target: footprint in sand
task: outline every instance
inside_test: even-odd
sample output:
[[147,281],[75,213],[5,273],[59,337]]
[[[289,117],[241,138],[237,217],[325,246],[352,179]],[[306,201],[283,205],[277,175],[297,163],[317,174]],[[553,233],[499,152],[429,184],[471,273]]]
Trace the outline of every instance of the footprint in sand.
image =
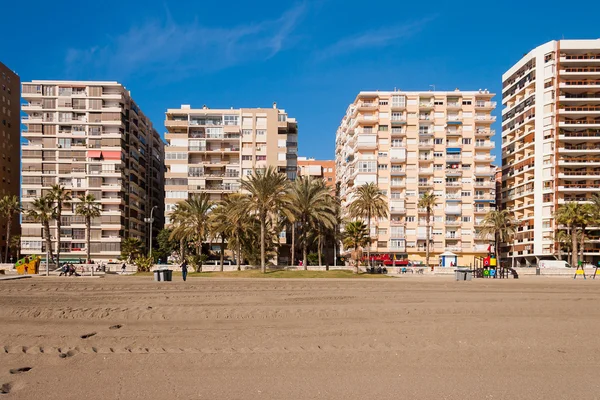
[[97,333],[95,332],[91,332],[93,333],[85,334],[80,336],[81,339],[86,339],[96,335]]
[[31,370],[33,368],[31,367],[24,367],[22,368],[11,369],[10,372],[9,370],[10,374],[18,374],[27,372]]
[[75,351],[71,350],[70,350],[65,353],[62,353],[62,351],[59,355],[60,358],[66,358],[74,356],[76,354]]
[[4,383],[6,384],[2,384],[0,388],[0,394],[9,394],[11,390],[12,386],[12,384],[10,383]]
[[108,328],[112,330],[117,329],[119,329],[123,326],[119,324],[116,325],[111,326]]

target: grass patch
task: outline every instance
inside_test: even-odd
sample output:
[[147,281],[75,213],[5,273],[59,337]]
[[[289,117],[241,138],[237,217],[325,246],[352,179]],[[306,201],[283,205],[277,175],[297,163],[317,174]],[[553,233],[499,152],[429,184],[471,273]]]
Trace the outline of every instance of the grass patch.
[[[198,273],[192,272],[188,273],[188,278],[276,278],[347,278],[351,279],[360,278],[387,278],[387,276],[382,274],[367,274],[365,273],[355,274],[351,271],[344,270],[324,271],[294,271],[278,270],[268,271],[264,274],[259,270],[246,270],[244,271],[210,272],[204,272]],[[153,272],[141,272],[131,276],[152,276]],[[181,272],[173,272],[174,279],[181,276]]]

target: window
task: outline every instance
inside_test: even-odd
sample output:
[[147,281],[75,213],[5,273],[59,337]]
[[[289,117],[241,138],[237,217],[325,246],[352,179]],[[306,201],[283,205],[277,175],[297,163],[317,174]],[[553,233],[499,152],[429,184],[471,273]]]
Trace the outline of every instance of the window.
[[379,228],[378,231],[378,235],[387,235],[387,229],[385,228]]
[[256,161],[266,161],[266,156],[264,155],[257,155],[256,157]]
[[377,243],[377,247],[380,248],[387,248],[387,242],[385,241],[378,241]]
[[388,157],[388,153],[386,152],[378,152],[378,157],[385,158],[387,158]]
[[406,97],[401,95],[393,95],[392,98],[392,107],[404,107],[406,104]]
[[376,172],[376,162],[374,161],[359,161],[358,164],[359,172],[373,173]]
[[256,133],[257,136],[262,136],[266,135],[266,130],[257,130]]
[[463,221],[461,222],[471,222],[471,217],[469,216],[462,216],[461,220]]
[[462,191],[461,194],[462,197],[470,197],[471,195],[471,191]]
[[442,101],[434,101],[434,105],[436,106],[440,106],[444,104],[444,102]]
[[433,154],[435,158],[439,158],[443,157],[443,152],[434,152]]
[[333,169],[332,168],[328,168],[328,171],[326,172],[331,173],[333,172]]
[[388,165],[386,164],[379,164],[378,166],[378,170],[386,170],[388,169]]
[[434,141],[434,143],[439,145],[440,144],[444,144],[444,139],[442,138],[435,138]]
[[463,106],[468,105],[472,105],[472,101],[468,100],[464,100],[462,103]]
[[224,115],[224,125],[238,125],[239,120],[239,116],[235,115]]
[[250,129],[245,129],[241,131],[244,136],[251,136],[252,134],[252,130]]
[[469,138],[463,138],[462,141],[463,144],[470,145],[471,143],[471,139]]
[[415,217],[413,216],[407,216],[406,218],[406,222],[415,222]]
[[166,191],[165,196],[167,198],[187,198],[188,196],[188,192],[186,191]]
[[386,106],[388,105],[388,101],[386,100],[380,100],[379,103],[380,106]]
[[252,156],[250,155],[242,155],[242,160],[245,161],[250,161],[252,160]]
[[381,131],[388,131],[388,126],[386,125],[379,125],[379,126],[378,130]]

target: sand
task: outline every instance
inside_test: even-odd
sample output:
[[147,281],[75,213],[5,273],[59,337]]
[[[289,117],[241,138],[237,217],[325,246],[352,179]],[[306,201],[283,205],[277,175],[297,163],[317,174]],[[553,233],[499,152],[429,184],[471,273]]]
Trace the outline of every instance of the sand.
[[442,399],[600,399],[600,281],[541,278],[455,282],[449,278],[419,277],[374,280],[192,279],[187,282],[153,283],[150,277],[110,277],[104,279],[44,278],[0,282],[0,393],[0,399]]

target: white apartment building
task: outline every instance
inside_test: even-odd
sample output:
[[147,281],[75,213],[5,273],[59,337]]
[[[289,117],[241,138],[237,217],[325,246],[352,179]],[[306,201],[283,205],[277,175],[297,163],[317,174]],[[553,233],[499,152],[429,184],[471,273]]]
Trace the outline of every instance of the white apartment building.
[[198,109],[183,104],[180,109],[167,109],[165,125],[167,129],[166,138],[167,144],[165,156],[166,161],[166,202],[165,211],[166,223],[169,224],[169,215],[179,201],[184,200],[195,193],[208,192],[215,201],[221,199],[226,194],[240,190],[240,179],[268,166],[273,166],[293,180],[297,173],[297,121],[273,103],[273,108],[211,109],[205,106]]
[[[534,265],[541,259],[551,259],[558,255],[558,245],[555,241],[555,232],[559,227],[554,218],[554,213],[560,205],[570,201],[587,202],[594,193],[600,193],[600,39],[592,40],[564,40],[548,42],[534,49],[520,60],[503,75],[502,150],[502,195],[503,207],[510,211],[520,223],[514,242],[505,244],[504,252],[516,266]],[[584,253],[588,261],[600,261],[600,231],[595,231],[587,239]]]
[[380,91],[360,92],[353,103],[349,106],[336,134],[336,174],[343,206],[347,209],[353,198],[352,192],[355,187],[371,182],[377,183],[389,201],[389,218],[372,221],[371,234],[373,241],[370,252],[405,258],[418,262],[425,260],[426,240],[426,213],[417,207],[419,196],[428,191],[433,192],[438,199],[431,221],[430,263],[440,264],[442,253],[462,266],[474,262],[474,258],[486,254],[491,239],[479,234],[478,229],[486,213],[495,208],[495,169],[490,165],[494,158],[490,153],[494,146],[492,124],[496,119],[491,114],[497,104],[491,100],[494,95],[485,90],[463,92],[458,90],[448,92],[436,91],[422,92]]
[[[34,81],[22,83],[22,111],[25,115],[21,121],[25,128],[22,133],[22,199],[25,210],[29,209],[34,199],[47,194],[52,185],[60,184],[70,191],[73,198],[92,193],[101,207],[101,217],[92,221],[91,234],[91,257],[95,260],[115,260],[121,255],[121,243],[124,238],[138,238],[147,243],[150,237],[149,226],[145,222],[154,207],[153,236],[161,229],[164,203],[164,144],[151,122],[141,111],[125,88],[117,82],[79,81]],[[61,237],[61,261],[85,259],[86,254],[85,219],[75,213],[76,201],[64,205],[61,232],[56,232],[56,223],[50,225],[53,241],[58,233]],[[22,254],[45,254],[42,224],[24,215],[22,221]]]

